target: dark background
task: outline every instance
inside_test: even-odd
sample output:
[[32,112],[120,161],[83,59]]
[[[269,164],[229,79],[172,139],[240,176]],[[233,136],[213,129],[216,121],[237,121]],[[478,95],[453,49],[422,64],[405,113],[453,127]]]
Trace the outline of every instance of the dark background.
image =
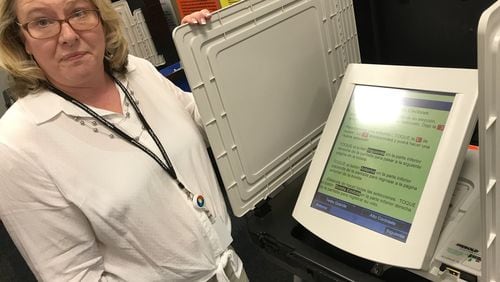
[[[477,68],[477,28],[480,16],[485,9],[496,1],[490,0],[385,0],[381,1],[373,0],[354,0],[355,14],[362,63],[422,66],[460,68]],[[470,142],[470,144],[478,145],[477,126]]]
[[354,0],[356,18],[362,62],[387,64],[444,67],[469,68],[477,68],[476,48],[477,42],[477,26],[481,13],[495,1],[491,0],[385,0],[381,1],[373,0]]
[[[477,68],[477,26],[481,12],[496,1],[490,0],[354,0],[359,42],[362,62],[367,63],[424,66],[468,68]],[[255,257],[246,263],[249,278],[255,281],[291,281],[291,276],[278,270],[264,261],[260,263],[254,259],[260,257],[256,246],[252,246],[245,228],[245,222],[241,219],[234,219],[235,247],[242,249],[241,257]],[[31,281],[35,280],[1,224],[0,225],[0,281]],[[171,39],[169,28],[161,28],[164,24],[156,25],[155,35],[165,34],[165,38],[155,38],[161,48],[162,52],[175,52],[167,41]],[[131,8],[145,6],[142,0],[129,0]],[[159,7],[151,0],[145,0],[150,7]],[[150,12],[154,17],[158,17],[158,10]],[[272,268],[277,276],[268,275]],[[155,20],[165,24],[164,19]],[[472,143],[477,144],[477,139],[473,138]]]

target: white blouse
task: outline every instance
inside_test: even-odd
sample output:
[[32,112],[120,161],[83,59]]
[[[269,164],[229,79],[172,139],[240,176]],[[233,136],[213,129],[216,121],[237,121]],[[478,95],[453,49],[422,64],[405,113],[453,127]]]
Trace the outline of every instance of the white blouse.
[[[48,281],[204,281],[216,275],[219,281],[225,281],[223,268],[228,261],[239,276],[242,266],[241,259],[220,240],[205,213],[196,208],[171,178],[150,156],[118,136],[110,137],[111,132],[79,108],[48,91],[41,91],[18,100],[4,115],[0,121],[0,217],[16,245],[38,279]],[[181,90],[165,78],[147,61],[129,55],[128,74],[120,81],[132,91],[144,116],[162,143],[180,179],[191,192],[203,195],[211,212],[230,230],[230,220],[198,126],[192,119],[199,120],[192,95]],[[147,147],[162,159],[161,154],[121,91],[123,114],[92,108]]]

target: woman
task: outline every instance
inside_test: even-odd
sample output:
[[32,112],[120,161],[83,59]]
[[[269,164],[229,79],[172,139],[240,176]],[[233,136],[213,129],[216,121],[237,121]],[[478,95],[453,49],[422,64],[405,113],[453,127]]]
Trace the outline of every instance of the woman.
[[[3,0],[0,4],[0,48],[1,64],[12,76],[14,84],[13,90],[19,99],[0,120],[0,217],[23,256],[39,280],[54,281],[207,281],[246,280],[241,261],[230,247],[230,221],[198,127],[193,120],[198,120],[196,108],[191,95],[183,92],[161,76],[148,61],[128,55],[124,39],[120,31],[119,18],[108,2],[103,0]],[[193,18],[201,23],[209,17],[199,11],[183,22],[193,22]]]

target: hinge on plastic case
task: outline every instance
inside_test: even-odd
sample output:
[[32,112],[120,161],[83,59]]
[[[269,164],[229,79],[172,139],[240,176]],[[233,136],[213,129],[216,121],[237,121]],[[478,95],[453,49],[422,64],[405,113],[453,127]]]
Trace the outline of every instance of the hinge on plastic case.
[[271,211],[271,207],[268,202],[268,199],[263,199],[265,200],[262,200],[255,205],[254,214],[255,216],[259,217],[263,217]]

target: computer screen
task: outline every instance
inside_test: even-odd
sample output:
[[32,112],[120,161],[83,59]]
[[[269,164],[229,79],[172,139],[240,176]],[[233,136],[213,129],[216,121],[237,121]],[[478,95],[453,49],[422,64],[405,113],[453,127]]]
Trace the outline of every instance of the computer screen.
[[347,71],[337,95],[293,212],[293,217],[306,228],[319,237],[335,246],[359,256],[382,263],[416,269],[424,269],[432,256],[443,222],[477,118],[476,106],[477,96],[477,74],[476,70],[352,64]]
[[325,167],[311,206],[332,215],[400,241],[406,242],[419,201],[455,97],[454,93],[444,93],[363,85],[356,85],[328,161]]

